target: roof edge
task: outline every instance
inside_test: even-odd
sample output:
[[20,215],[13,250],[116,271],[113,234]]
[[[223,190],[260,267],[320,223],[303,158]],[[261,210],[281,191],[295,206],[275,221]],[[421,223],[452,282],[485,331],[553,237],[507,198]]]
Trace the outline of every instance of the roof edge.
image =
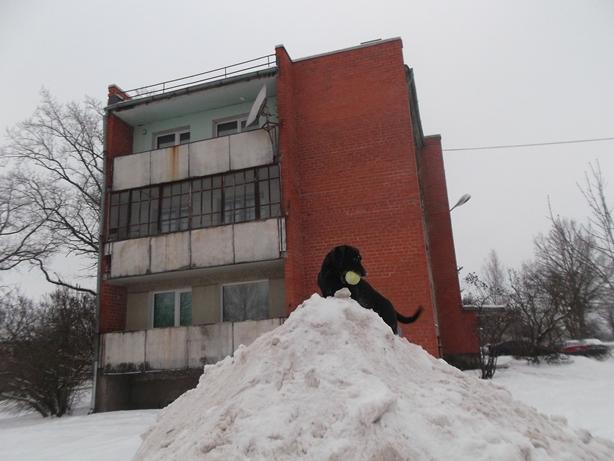
[[146,104],[182,95],[211,89],[253,79],[271,77],[277,75],[277,67],[270,67],[270,68],[236,76],[212,81],[182,88],[173,91],[135,99],[131,99],[107,105],[104,109],[107,113],[117,110],[123,110],[137,106],[137,105]]
[[[379,45],[396,41],[400,41],[402,45],[402,37],[394,37],[387,39],[378,39],[364,42],[359,45],[349,47],[327,52],[321,53],[300,58],[292,60],[294,63],[309,60],[323,57],[331,55],[355,50]],[[285,49],[284,45],[279,45],[275,48],[283,48]]]

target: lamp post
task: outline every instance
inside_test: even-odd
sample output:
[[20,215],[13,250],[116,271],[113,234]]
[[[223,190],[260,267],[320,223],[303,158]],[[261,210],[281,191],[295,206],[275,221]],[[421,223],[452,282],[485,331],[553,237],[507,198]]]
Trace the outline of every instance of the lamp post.
[[456,208],[463,205],[468,202],[471,198],[471,195],[467,193],[465,194],[463,194],[458,200],[455,205],[450,208],[449,212],[450,212]]

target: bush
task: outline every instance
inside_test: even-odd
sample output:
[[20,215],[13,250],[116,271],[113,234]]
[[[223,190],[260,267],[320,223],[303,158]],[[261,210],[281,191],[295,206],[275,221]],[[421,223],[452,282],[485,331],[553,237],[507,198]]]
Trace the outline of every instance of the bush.
[[74,397],[80,386],[91,378],[94,349],[95,319],[96,315],[95,300],[93,296],[62,288],[54,292],[37,304],[24,297],[8,296],[2,300],[2,322],[0,326],[1,344],[4,359],[0,365],[0,373],[3,377],[0,397],[15,402],[19,407],[33,409],[43,416],[61,416],[70,412]]

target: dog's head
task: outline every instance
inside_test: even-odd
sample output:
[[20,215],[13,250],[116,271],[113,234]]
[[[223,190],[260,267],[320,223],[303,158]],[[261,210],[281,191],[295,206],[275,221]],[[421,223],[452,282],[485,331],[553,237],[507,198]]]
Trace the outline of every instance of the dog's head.
[[362,265],[362,258],[358,249],[347,245],[340,246],[337,246],[328,253],[323,263],[323,269],[337,273],[342,280],[345,277],[346,273],[350,271],[354,272],[362,277],[366,276],[367,272]]

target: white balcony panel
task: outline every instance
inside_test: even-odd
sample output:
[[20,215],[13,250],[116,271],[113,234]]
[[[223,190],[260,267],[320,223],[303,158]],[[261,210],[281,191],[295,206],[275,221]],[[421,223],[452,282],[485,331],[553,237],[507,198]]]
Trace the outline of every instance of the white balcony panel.
[[102,359],[105,366],[112,368],[116,368],[123,364],[131,367],[137,370],[145,361],[145,331],[140,331],[136,332],[116,332],[103,335]]
[[279,317],[272,319],[252,321],[235,322],[233,325],[233,345],[235,350],[241,345],[248,346],[260,336],[265,333],[274,329],[281,324]]
[[132,239],[113,243],[112,249],[111,278],[125,276],[145,274],[149,269],[150,238],[141,238],[137,239]]
[[234,135],[229,137],[230,145],[230,168],[234,170],[269,164],[273,162],[273,151],[271,141],[268,133],[264,130],[255,130]]
[[143,153],[121,156],[114,158],[113,175],[113,191],[146,186],[150,184],[150,152],[143,152]]
[[153,184],[176,181],[184,179],[188,177],[188,145],[184,144],[156,150],[151,152],[151,177],[150,182]]
[[190,232],[187,231],[168,234],[151,238],[151,272],[156,273],[188,268],[190,265],[190,254],[189,250],[190,236]]
[[159,273],[177,270],[202,268],[252,262],[271,260],[280,258],[280,218],[273,218],[265,221],[258,221],[173,233],[149,238],[133,239],[113,243],[111,261],[111,278],[115,278],[152,273]]
[[279,232],[278,219],[275,218],[264,221],[258,221],[239,224],[234,225],[234,237],[235,263],[258,261],[276,259],[280,257],[279,244]]
[[222,137],[191,143],[189,146],[189,173],[191,177],[205,176],[225,172],[230,169],[229,141],[229,137]]
[[233,226],[229,225],[210,228],[193,230],[191,238],[192,260],[193,267],[209,267],[229,264],[233,264],[234,260],[233,253]]
[[233,323],[216,323],[218,324],[188,327],[187,364],[188,368],[197,368],[201,367],[206,363],[214,363],[233,353]]
[[186,367],[187,349],[187,340],[188,328],[159,328],[147,330],[146,341],[146,359],[151,369],[181,369]]
[[139,370],[145,362],[150,370],[163,370],[193,368],[201,368],[204,363],[214,363],[232,354],[242,344],[247,346],[263,334],[275,329],[284,322],[282,317],[255,321],[235,322],[226,322],[207,325],[183,327],[155,328],[132,332],[115,332],[102,335],[101,367],[107,369],[107,372],[127,372]]

